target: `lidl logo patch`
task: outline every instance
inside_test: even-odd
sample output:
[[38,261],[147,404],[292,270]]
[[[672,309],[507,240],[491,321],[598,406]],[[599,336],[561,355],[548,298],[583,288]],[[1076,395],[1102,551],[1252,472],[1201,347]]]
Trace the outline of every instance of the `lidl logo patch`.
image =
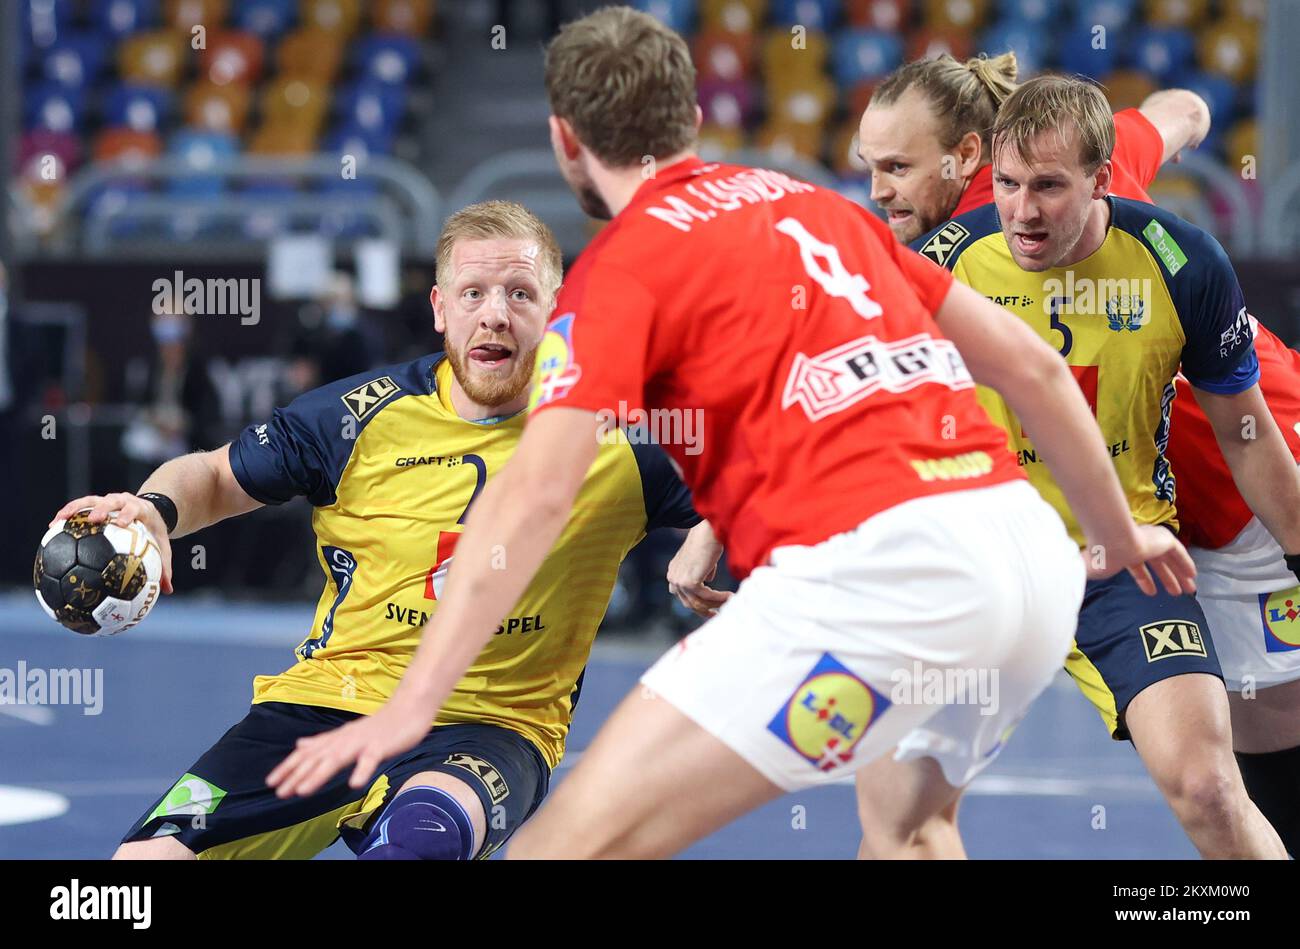
[[212,814],[227,792],[208,781],[190,773],[185,773],[151,814],[150,819],[183,815]]
[[1207,658],[1207,652],[1202,634],[1197,624],[1179,620],[1167,620],[1148,624],[1139,628],[1148,662],[1152,662],[1169,657],[1193,655]]
[[1259,598],[1265,642],[1267,652],[1285,652],[1300,649],[1300,586],[1270,594],[1260,594]]
[[581,368],[573,361],[572,346],[572,326],[575,314],[569,312],[551,322],[538,348],[529,411],[565,396],[581,376]]
[[831,771],[850,761],[853,750],[870,726],[892,703],[828,653],[824,654],[768,724],[767,729],[822,771]]

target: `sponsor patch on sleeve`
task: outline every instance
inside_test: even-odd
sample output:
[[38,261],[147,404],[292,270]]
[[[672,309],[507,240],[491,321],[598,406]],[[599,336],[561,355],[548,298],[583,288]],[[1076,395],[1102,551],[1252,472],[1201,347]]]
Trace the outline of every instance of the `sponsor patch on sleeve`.
[[921,248],[920,253],[932,260],[940,266],[947,267],[957,248],[969,237],[971,232],[961,224],[955,221],[949,221]]

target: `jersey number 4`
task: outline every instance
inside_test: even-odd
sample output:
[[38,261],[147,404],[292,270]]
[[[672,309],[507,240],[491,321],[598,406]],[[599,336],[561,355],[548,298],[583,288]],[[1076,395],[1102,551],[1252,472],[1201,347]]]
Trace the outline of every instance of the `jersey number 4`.
[[845,299],[863,319],[871,319],[881,315],[883,311],[881,307],[867,292],[871,286],[863,275],[850,273],[844,266],[838,248],[813,236],[801,222],[791,217],[786,217],[776,223],[775,229],[790,237],[798,244],[802,263],[807,273],[829,295]]

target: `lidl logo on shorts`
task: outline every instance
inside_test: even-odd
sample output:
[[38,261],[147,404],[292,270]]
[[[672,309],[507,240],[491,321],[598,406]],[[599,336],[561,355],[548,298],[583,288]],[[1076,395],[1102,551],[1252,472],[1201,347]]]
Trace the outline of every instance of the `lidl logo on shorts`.
[[208,781],[190,773],[185,773],[178,781],[150,816],[150,820],[161,817],[207,814],[213,813],[227,792]]
[[829,772],[849,761],[854,748],[870,726],[892,703],[829,654],[825,652],[766,727],[770,731],[820,770]]
[[1197,624],[1180,620],[1162,620],[1140,627],[1140,634],[1148,662],[1176,656],[1196,656],[1208,658],[1203,636]]
[[581,377],[581,368],[573,361],[572,346],[572,326],[575,314],[569,312],[551,322],[537,350],[533,385],[529,407],[529,411],[564,396]]
[[1266,650],[1268,652],[1285,652],[1300,649],[1300,585],[1271,594],[1260,594],[1259,598]]
[[465,769],[471,773],[485,786],[494,805],[504,800],[510,793],[506,780],[495,767],[483,759],[464,753],[456,753],[450,755],[443,763]]

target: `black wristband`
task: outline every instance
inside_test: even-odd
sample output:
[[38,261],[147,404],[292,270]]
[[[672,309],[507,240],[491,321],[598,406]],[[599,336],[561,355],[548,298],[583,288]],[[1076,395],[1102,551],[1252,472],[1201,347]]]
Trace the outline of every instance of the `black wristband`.
[[1300,580],[1300,554],[1285,555],[1285,561],[1289,569],[1296,575],[1298,580]]
[[154,505],[161,515],[169,535],[174,531],[178,523],[179,517],[177,508],[174,502],[165,495],[153,492],[137,495],[140,499],[148,501]]

